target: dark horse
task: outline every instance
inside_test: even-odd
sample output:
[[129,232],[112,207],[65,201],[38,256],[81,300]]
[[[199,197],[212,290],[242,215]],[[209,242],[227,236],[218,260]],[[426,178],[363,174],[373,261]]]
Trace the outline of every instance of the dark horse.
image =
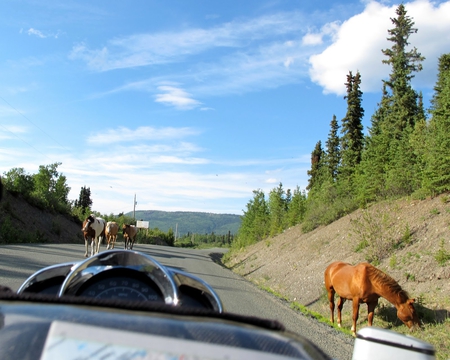
[[338,326],[341,327],[341,312],[345,300],[352,300],[353,304],[353,311],[351,332],[356,336],[356,323],[358,319],[360,303],[366,303],[368,308],[368,325],[372,326],[374,311],[380,297],[383,297],[395,306],[397,310],[397,316],[410,330],[419,326],[419,319],[413,304],[416,299],[410,299],[408,294],[400,286],[394,279],[380,270],[368,263],[361,263],[354,266],[353,265],[338,261],[330,264],[325,271],[325,286],[328,293],[328,297],[331,314],[331,322],[334,323],[334,295],[338,294],[339,298],[337,306]]

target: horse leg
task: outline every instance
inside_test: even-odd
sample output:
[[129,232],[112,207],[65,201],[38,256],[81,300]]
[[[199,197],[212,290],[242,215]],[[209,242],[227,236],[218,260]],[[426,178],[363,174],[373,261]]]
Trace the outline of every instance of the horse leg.
[[342,309],[346,299],[341,297],[339,297],[337,307],[337,315],[338,321],[337,319],[338,325],[338,327],[341,327],[342,321]]
[[353,309],[352,322],[352,326],[351,330],[354,337],[356,337],[356,325],[359,315],[359,306],[360,306],[359,302],[359,298],[355,298],[351,301],[353,301]]
[[117,236],[118,235],[113,235],[112,238],[112,248],[110,249],[114,249],[115,244]]
[[87,238],[85,236],[85,255],[83,256],[88,257],[88,251],[89,243]]
[[108,250],[110,246],[110,242],[111,240],[110,235],[107,235],[106,238],[107,245],[106,250]]
[[368,311],[368,325],[371,326],[372,326],[373,323],[374,311],[378,303],[378,299],[373,302],[367,303]]
[[334,299],[335,293],[334,289],[330,288],[332,289],[327,289],[328,294],[329,306],[331,314],[330,320],[333,325],[334,323],[334,312],[335,306]]
[[98,254],[100,249],[101,242],[103,241],[103,237],[101,236],[100,235],[97,239],[96,246],[96,254]]
[[94,254],[95,246],[95,237],[93,237],[91,243],[91,256],[95,255]]

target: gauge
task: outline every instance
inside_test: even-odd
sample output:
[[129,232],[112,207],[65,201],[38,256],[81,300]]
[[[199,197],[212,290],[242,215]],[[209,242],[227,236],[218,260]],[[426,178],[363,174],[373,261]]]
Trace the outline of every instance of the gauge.
[[117,299],[130,301],[141,301],[164,302],[164,299],[160,290],[150,278],[137,271],[120,268],[106,271],[94,276],[83,285],[76,295],[102,299]]

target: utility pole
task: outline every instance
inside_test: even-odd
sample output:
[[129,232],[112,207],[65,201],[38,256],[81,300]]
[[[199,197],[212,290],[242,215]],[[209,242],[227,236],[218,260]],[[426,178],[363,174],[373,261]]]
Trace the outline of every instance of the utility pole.
[[134,195],[134,199],[133,214],[133,218],[134,222],[136,222],[135,217],[135,210],[137,202],[136,201],[136,194]]

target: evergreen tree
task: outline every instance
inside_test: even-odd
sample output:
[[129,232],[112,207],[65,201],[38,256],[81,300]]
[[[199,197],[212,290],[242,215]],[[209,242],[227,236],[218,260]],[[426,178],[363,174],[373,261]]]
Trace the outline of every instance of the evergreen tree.
[[358,72],[353,76],[351,70],[347,76],[347,82],[345,83],[347,90],[347,95],[344,97],[347,101],[347,111],[346,115],[342,120],[342,127],[341,132],[342,134],[340,147],[341,157],[341,163],[339,171],[343,178],[350,181],[355,171],[356,166],[360,163],[364,137],[363,130],[362,119],[364,115],[364,111],[361,104],[362,102],[362,93],[360,89],[361,79],[360,73]]
[[328,170],[330,176],[333,181],[336,180],[338,173],[338,169],[340,162],[340,148],[339,146],[340,140],[338,135],[339,125],[334,114],[332,120],[330,124],[330,130],[326,144],[326,150],[325,163]]
[[322,147],[320,139],[316,144],[316,145],[311,155],[311,169],[307,171],[309,177],[308,184],[306,188],[308,190],[312,190],[315,186],[320,185],[321,169],[323,161],[323,157],[324,153]]
[[88,188],[85,186],[81,188],[79,196],[79,199],[75,201],[75,207],[78,207],[82,209],[83,213],[86,213],[86,209],[90,210],[92,205],[91,194],[90,188]]
[[384,82],[392,92],[393,98],[393,107],[389,125],[394,137],[401,138],[403,131],[408,125],[412,128],[419,112],[418,101],[418,96],[411,86],[411,80],[415,77],[414,73],[422,70],[421,62],[425,59],[417,50],[415,47],[408,51],[406,49],[410,45],[409,40],[410,35],[417,32],[417,28],[413,28],[414,23],[408,15],[404,5],[400,4],[396,10],[397,18],[390,18],[395,28],[388,30],[390,37],[386,38],[393,43],[391,48],[382,50],[383,54],[389,59],[382,60],[383,63],[391,66],[392,70],[389,79]]
[[269,230],[269,211],[264,192],[261,190],[253,190],[254,198],[247,203],[247,210],[244,211],[244,215],[242,216],[242,220],[237,239],[235,243],[238,247],[249,245],[262,240],[267,237]]
[[409,36],[418,30],[413,28],[414,24],[408,15],[402,3],[396,10],[397,18],[391,19],[395,27],[387,31],[390,35],[387,39],[393,43],[392,47],[381,51],[387,58],[382,62],[391,66],[392,70],[388,80],[383,81],[383,90],[382,99],[378,109],[372,117],[372,125],[366,143],[361,165],[358,169],[358,186],[359,198],[361,202],[372,201],[378,197],[395,196],[409,194],[418,188],[417,178],[420,174],[420,161],[417,157],[417,151],[412,147],[416,121],[424,121],[425,117],[420,96],[415,92],[411,85],[411,79],[415,77],[413,73],[422,69],[421,63],[424,59],[415,47],[407,51],[409,44]]
[[270,237],[280,233],[284,230],[285,222],[285,217],[287,210],[287,202],[285,194],[282,183],[280,183],[278,187],[271,190],[269,194],[269,200],[268,204],[270,217]]
[[397,18],[391,19],[395,27],[388,31],[389,35],[388,40],[394,43],[390,49],[381,50],[387,58],[382,62],[392,66],[392,71],[386,84],[392,92],[392,110],[388,121],[384,123],[385,131],[392,137],[389,146],[389,163],[386,180],[386,187],[388,194],[396,196],[409,194],[417,189],[417,178],[418,160],[411,145],[410,138],[413,133],[416,122],[423,119],[424,115],[423,111],[420,107],[420,97],[412,87],[411,83],[414,73],[422,70],[421,62],[425,59],[415,47],[407,51],[410,35],[417,32],[412,21],[407,12],[404,5],[400,4],[396,10]]
[[427,144],[428,150],[426,160],[426,167],[424,177],[424,187],[430,194],[435,195],[450,190],[450,53],[442,55],[439,59],[438,78],[434,89],[435,92],[431,101],[432,106],[430,110],[431,117]]
[[287,215],[288,221],[288,226],[293,226],[298,224],[302,222],[304,218],[306,210],[306,199],[307,199],[305,191],[301,191],[298,185],[294,190],[292,198],[288,205],[288,211]]

